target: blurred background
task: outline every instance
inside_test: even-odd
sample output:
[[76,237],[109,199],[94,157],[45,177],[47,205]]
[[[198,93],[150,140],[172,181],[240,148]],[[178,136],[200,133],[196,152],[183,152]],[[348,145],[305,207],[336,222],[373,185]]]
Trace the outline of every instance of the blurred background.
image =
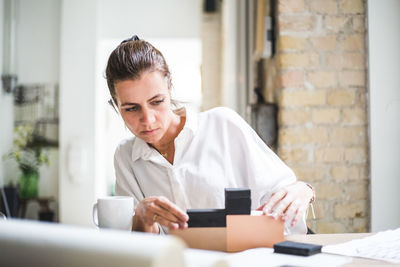
[[115,178],[113,163],[114,150],[120,140],[130,135],[119,116],[108,104],[109,95],[104,73],[109,54],[123,40],[135,34],[151,43],[163,53],[172,72],[174,98],[185,103],[188,108],[198,111],[224,105],[235,110],[248,121],[261,137],[295,172],[298,178],[314,185],[317,193],[316,219],[308,219],[308,226],[317,233],[356,232],[376,231],[400,226],[400,74],[400,0],[251,0],[245,1],[223,0],[128,0],[0,0],[0,65],[2,76],[0,92],[0,185],[2,192],[1,211],[13,217],[92,226],[92,206],[98,197],[113,194]]

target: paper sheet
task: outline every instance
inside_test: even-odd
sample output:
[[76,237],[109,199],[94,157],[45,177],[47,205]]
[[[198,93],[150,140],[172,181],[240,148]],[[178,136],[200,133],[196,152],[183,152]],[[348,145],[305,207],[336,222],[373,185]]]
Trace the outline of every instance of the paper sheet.
[[380,232],[374,235],[359,239],[354,240],[340,244],[324,246],[322,249],[323,252],[356,257],[360,257],[373,259],[378,260],[384,260],[390,262],[396,263],[400,263],[400,228],[395,230],[391,230]]

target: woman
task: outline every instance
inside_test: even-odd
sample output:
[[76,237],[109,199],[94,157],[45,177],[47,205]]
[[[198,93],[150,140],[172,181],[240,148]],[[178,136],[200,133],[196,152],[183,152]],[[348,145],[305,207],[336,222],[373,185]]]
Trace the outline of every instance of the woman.
[[148,42],[134,36],[120,44],[110,55],[106,70],[106,77],[112,100],[128,128],[135,136],[122,142],[116,150],[114,163],[116,172],[116,195],[132,195],[137,203],[133,220],[133,230],[157,233],[161,231],[160,225],[170,229],[186,228],[188,219],[185,209],[210,208],[224,208],[224,188],[242,187],[251,189],[253,209],[257,208],[287,222],[287,232],[306,233],[304,213],[314,196],[312,187],[302,182],[297,182],[294,174],[263,142],[251,128],[239,115],[227,108],[217,108],[198,114],[193,114],[183,108],[174,110],[171,98],[171,76],[163,55]]

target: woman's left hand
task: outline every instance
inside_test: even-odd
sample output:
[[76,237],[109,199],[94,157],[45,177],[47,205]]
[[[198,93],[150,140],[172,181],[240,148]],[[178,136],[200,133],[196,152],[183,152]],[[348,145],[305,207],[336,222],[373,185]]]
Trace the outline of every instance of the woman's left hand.
[[303,182],[297,181],[297,182],[283,187],[271,195],[271,197],[261,206],[256,210],[263,210],[263,214],[271,215],[276,218],[281,217],[283,221],[287,221],[292,219],[290,225],[293,226],[300,220],[308,207],[310,201],[314,195],[313,190]]

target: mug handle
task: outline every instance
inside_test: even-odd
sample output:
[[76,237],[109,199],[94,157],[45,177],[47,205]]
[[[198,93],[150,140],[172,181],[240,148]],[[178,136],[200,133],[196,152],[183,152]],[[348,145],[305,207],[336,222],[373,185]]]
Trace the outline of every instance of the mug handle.
[[93,206],[93,213],[92,211],[93,220],[94,224],[98,227],[99,226],[98,223],[98,213],[97,204],[96,202]]

